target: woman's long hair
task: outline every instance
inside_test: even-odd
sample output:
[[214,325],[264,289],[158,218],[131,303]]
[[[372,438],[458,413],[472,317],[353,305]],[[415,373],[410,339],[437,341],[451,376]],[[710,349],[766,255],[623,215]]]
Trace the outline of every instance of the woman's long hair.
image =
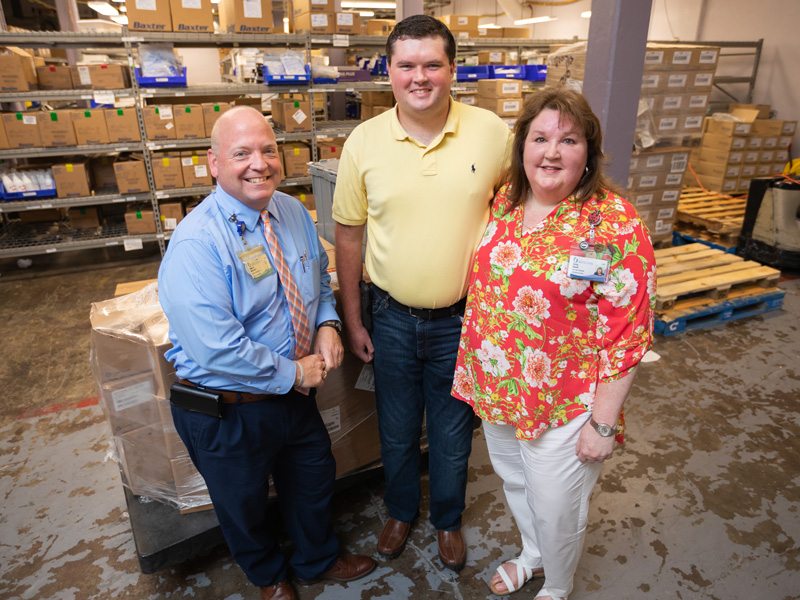
[[569,118],[577,129],[584,133],[587,144],[587,167],[572,193],[581,204],[594,196],[602,195],[604,189],[620,194],[619,188],[602,172],[606,158],[602,151],[602,133],[600,123],[582,94],[562,88],[545,88],[529,96],[524,104],[516,123],[508,181],[512,184],[508,193],[509,207],[507,212],[511,212],[528,197],[531,187],[525,172],[523,155],[526,141],[531,122],[545,109],[557,110],[561,119]]

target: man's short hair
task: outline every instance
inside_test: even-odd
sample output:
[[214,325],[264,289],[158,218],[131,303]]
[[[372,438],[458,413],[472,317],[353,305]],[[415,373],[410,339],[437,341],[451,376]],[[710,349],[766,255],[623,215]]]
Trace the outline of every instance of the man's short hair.
[[391,64],[393,48],[396,41],[404,39],[418,39],[439,37],[444,40],[445,49],[450,65],[455,61],[456,53],[456,43],[453,35],[444,23],[427,15],[413,15],[397,23],[388,38],[385,49],[388,63]]

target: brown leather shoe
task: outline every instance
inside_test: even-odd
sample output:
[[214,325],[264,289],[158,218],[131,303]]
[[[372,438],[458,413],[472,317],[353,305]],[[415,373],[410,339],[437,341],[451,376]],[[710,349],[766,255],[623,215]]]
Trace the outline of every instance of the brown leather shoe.
[[395,558],[403,552],[410,529],[411,524],[390,518],[384,527],[379,538],[377,548],[379,554],[387,558]]
[[277,584],[270,586],[261,586],[260,588],[261,600],[296,600],[296,595],[288,580],[284,580]]
[[438,531],[438,540],[439,556],[445,567],[455,571],[459,571],[465,566],[466,560],[466,546],[460,529],[453,531]]
[[316,578],[310,580],[296,579],[296,581],[302,585],[309,585],[317,582],[321,580],[330,580],[343,583],[353,581],[361,578],[372,572],[376,566],[376,562],[371,558],[363,555],[343,554],[338,557],[334,566],[329,569]]

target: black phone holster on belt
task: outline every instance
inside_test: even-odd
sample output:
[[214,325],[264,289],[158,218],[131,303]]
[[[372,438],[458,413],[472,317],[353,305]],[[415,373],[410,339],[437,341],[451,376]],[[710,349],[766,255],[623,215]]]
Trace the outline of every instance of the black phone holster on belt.
[[372,329],[372,294],[371,285],[363,280],[359,281],[361,321],[366,330],[371,333]]
[[179,383],[173,383],[170,392],[170,401],[173,406],[189,411],[204,414],[218,418],[222,418],[223,397],[220,393],[196,387],[189,386]]

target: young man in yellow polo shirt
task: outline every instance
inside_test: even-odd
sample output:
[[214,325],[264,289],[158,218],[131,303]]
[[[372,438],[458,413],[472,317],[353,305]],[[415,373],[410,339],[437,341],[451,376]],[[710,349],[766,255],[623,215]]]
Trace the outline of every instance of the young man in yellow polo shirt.
[[[461,534],[473,418],[470,407],[450,396],[472,256],[486,225],[490,202],[506,167],[512,139],[508,126],[491,112],[452,101],[450,94],[456,49],[454,37],[443,23],[425,15],[416,15],[399,22],[387,40],[386,52],[396,107],[358,126],[344,144],[334,195],[333,215],[336,225],[336,265],[351,350],[365,362],[373,359],[382,456],[387,483],[384,498],[390,517],[379,538],[378,553],[391,559],[402,552],[413,520],[420,514],[420,440],[423,414],[427,415],[430,487],[430,520],[438,532],[439,556],[446,567],[458,571],[466,563],[466,546]],[[364,227],[368,232],[366,264],[372,283],[372,332],[368,332],[361,321],[359,287]]]

